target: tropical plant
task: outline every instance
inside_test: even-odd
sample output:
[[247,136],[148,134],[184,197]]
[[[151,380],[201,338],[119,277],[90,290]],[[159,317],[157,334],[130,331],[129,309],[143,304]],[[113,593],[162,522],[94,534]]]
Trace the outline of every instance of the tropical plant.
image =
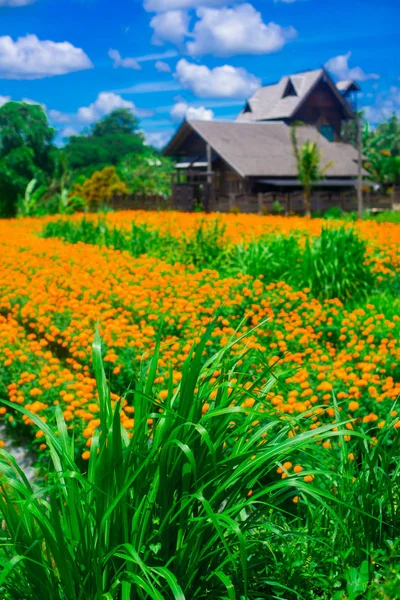
[[18,206],[18,216],[23,217],[32,216],[35,212],[35,210],[38,204],[46,190],[46,186],[40,186],[35,190],[36,185],[38,180],[32,179],[28,184],[25,190],[24,196],[19,199]]
[[325,166],[321,167],[320,163],[321,159],[320,152],[316,142],[308,140],[299,148],[298,145],[295,124],[291,128],[291,138],[293,150],[297,165],[298,177],[303,187],[303,191],[305,211],[306,216],[311,217],[311,196],[312,186],[322,179],[326,171],[332,166],[333,162],[328,162]]

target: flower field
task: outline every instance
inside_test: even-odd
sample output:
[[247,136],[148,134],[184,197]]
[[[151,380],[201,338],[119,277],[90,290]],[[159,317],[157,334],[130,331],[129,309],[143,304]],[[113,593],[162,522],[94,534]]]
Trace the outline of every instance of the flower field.
[[[25,440],[38,457],[39,472],[50,485],[42,488],[43,500],[3,459],[2,472],[11,486],[1,484],[9,554],[0,588],[6,600],[35,597],[92,600],[221,598],[255,600],[266,598],[350,600],[399,597],[400,575],[395,566],[399,550],[395,532],[399,524],[399,446],[400,438],[399,301],[400,225],[364,221],[352,224],[297,218],[143,212],[98,215],[0,221],[0,400],[0,416],[10,436]],[[28,498],[30,507],[21,529],[16,524]],[[100,336],[92,344],[97,324]]]
[[[397,410],[391,408],[400,390],[400,383],[396,376],[399,354],[397,346],[399,319],[389,308],[389,315],[368,301],[348,308],[339,299],[315,300],[307,288],[296,291],[282,281],[264,285],[263,280],[244,275],[223,278],[216,270],[194,270],[190,265],[170,264],[145,256],[133,260],[128,253],[90,245],[65,243],[58,239],[42,239],[37,235],[41,228],[40,220],[1,221],[0,296],[0,346],[1,382],[11,400],[38,414],[44,422],[54,421],[54,407],[60,403],[69,426],[74,428],[77,443],[86,458],[98,420],[95,384],[91,367],[91,342],[97,321],[106,350],[104,358],[116,400],[127,390],[140,364],[150,356],[162,323],[161,368],[157,378],[159,398],[180,381],[182,365],[196,341],[215,316],[217,320],[206,350],[211,353],[224,346],[231,337],[250,332],[238,345],[238,353],[246,346],[259,350],[261,361],[269,361],[279,379],[275,389],[269,393],[268,402],[284,415],[310,411],[312,429],[335,418],[332,391],[339,403],[340,411],[358,424],[373,423],[376,427],[397,426]],[[243,239],[257,238],[266,231],[280,234],[299,229],[303,235],[318,235],[322,225],[320,220],[229,216],[219,217],[227,222],[226,241],[231,244]],[[363,222],[358,229],[368,242],[371,254],[368,259],[378,278],[394,277],[399,263],[400,228],[395,225]],[[139,213],[134,219],[178,236],[193,229],[199,216],[182,214]],[[108,215],[109,223],[124,228],[134,218],[128,212]],[[129,401],[125,399],[121,418],[127,430],[133,430],[134,420]],[[21,419],[11,411],[2,408],[3,418],[10,421]],[[40,430],[36,435],[35,447],[45,450]],[[31,419],[24,417],[14,425],[29,426]]]

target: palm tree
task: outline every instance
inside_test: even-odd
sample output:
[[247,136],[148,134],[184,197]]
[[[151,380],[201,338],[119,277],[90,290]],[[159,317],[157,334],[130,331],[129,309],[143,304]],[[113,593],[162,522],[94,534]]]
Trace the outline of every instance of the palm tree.
[[333,162],[329,162],[323,167],[319,166],[321,158],[319,150],[316,143],[308,140],[299,148],[297,143],[296,126],[291,126],[291,137],[293,150],[297,165],[298,177],[303,187],[303,192],[305,211],[306,216],[311,217],[311,195],[312,187],[316,182],[320,181],[327,170],[332,166]]

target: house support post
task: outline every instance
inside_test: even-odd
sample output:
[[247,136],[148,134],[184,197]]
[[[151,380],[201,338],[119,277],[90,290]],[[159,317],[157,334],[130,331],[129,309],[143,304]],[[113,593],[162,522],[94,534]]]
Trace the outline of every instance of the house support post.
[[357,201],[358,215],[359,219],[363,219],[363,203],[362,180],[362,134],[361,127],[362,129],[361,116],[357,114],[357,147],[358,151],[357,178]]
[[207,175],[208,199],[207,203],[206,212],[210,212],[210,206],[213,206],[214,202],[213,178],[212,165],[212,150],[210,144],[206,144],[207,168]]
[[257,196],[258,202],[258,215],[262,215],[262,197],[263,199],[262,193],[259,192]]

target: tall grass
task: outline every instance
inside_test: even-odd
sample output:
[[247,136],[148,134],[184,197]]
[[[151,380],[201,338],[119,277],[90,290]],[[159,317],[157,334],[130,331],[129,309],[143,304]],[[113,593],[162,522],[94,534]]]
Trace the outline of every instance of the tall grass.
[[[383,569],[392,568],[396,555],[395,537],[399,527],[398,445],[390,429],[390,443],[385,451],[357,432],[351,432],[357,462],[349,462],[342,437],[349,432],[341,422],[307,431],[308,414],[299,421],[287,421],[270,412],[266,397],[276,378],[260,357],[245,351],[239,358],[232,351],[233,341],[204,363],[203,353],[211,332],[206,333],[186,361],[177,390],[171,385],[162,405],[152,391],[157,370],[158,348],[126,396],[134,408],[134,429],[131,437],[121,428],[118,403],[112,403],[101,357],[101,343],[97,333],[93,345],[93,363],[98,389],[101,424],[93,439],[89,464],[82,472],[74,447],[74,440],[57,406],[57,429],[53,431],[35,415],[18,406],[44,431],[51,452],[52,468],[43,487],[31,486],[11,456],[0,450],[1,492],[0,510],[2,514],[0,591],[4,600],[29,599],[57,600],[238,599],[284,598],[289,599],[330,598],[339,590],[343,598],[352,598],[346,591],[359,571],[366,578],[365,586],[382,577]],[[280,479],[276,472],[289,459],[303,465],[302,473],[284,470],[288,476]],[[318,443],[330,438],[338,450],[328,454]],[[314,475],[313,483],[306,483],[303,476]],[[299,425],[297,436],[290,433]],[[390,551],[383,544],[391,542]]]
[[310,288],[312,295],[320,299],[338,298],[343,301],[363,299],[367,296],[374,284],[374,278],[370,268],[366,263],[366,244],[352,228],[323,228],[319,237],[307,238],[304,246],[297,235],[293,234],[286,236],[264,237],[247,245],[238,245],[231,248],[229,255],[229,270],[258,277],[262,275],[265,283],[284,281],[297,288]]

